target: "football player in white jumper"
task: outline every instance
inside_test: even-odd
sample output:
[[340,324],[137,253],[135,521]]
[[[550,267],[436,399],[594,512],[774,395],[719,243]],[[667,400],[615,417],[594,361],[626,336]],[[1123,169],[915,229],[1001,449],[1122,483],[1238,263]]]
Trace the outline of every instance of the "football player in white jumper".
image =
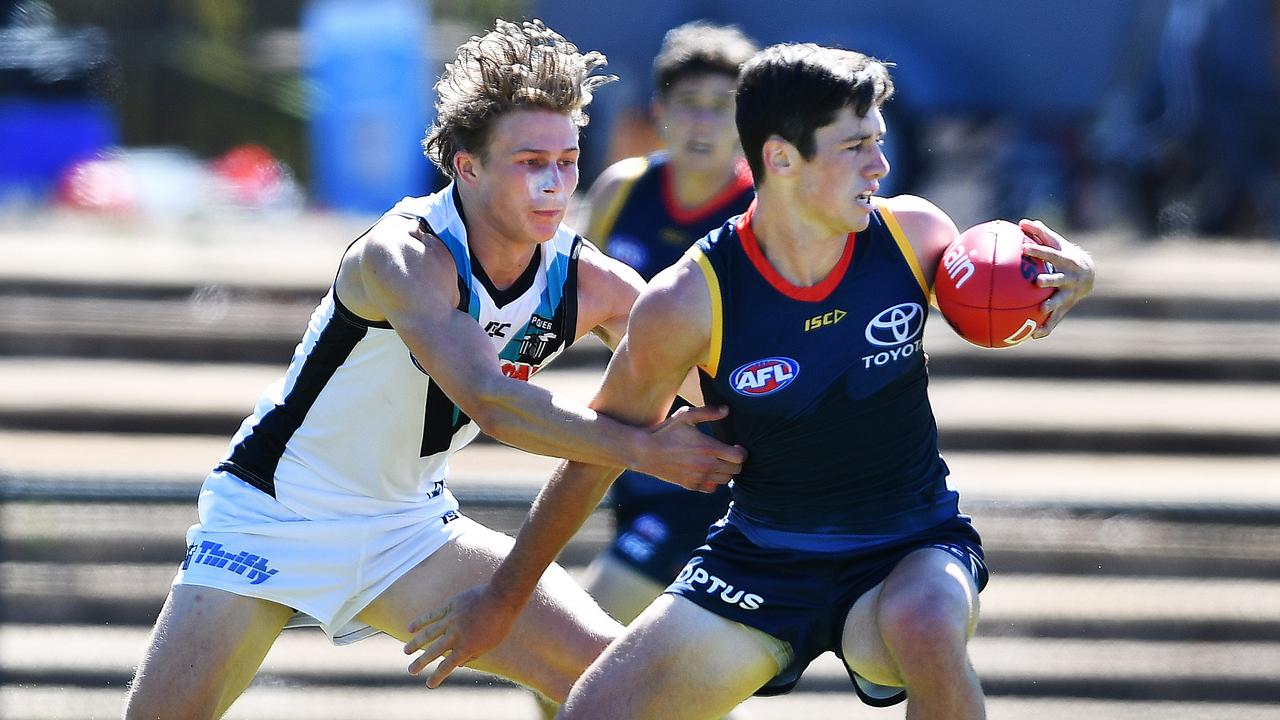
[[[453,181],[438,194],[403,200],[345,251],[332,288],[318,307],[284,377],[266,390],[200,491],[198,523],[188,532],[187,551],[133,681],[126,711],[128,719],[220,717],[248,684],[280,631],[292,622],[318,624],[337,643],[383,631],[406,642],[411,619],[457,592],[485,582],[513,542],[463,517],[446,484],[448,458],[482,431],[524,450],[595,464],[630,467],[703,492],[726,482],[739,468],[745,454],[698,431],[695,424],[723,417],[722,408],[695,408],[649,429],[627,426],[524,382],[559,351],[590,331],[616,347],[642,281],[560,224],[578,180],[578,135],[592,91],[613,78],[596,74],[605,58],[578,48],[537,21],[520,26],[498,20],[495,29],[464,44],[437,84],[437,118],[424,143],[428,155]],[[506,640],[471,666],[512,679],[561,702],[575,679],[621,629],[558,567],[550,569]]]

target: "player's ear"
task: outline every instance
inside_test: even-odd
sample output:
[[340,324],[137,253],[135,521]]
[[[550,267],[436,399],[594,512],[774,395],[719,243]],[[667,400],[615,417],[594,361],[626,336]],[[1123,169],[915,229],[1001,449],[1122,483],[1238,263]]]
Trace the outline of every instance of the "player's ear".
[[796,160],[799,156],[798,149],[789,142],[777,135],[771,135],[765,142],[762,148],[762,159],[768,175],[790,175],[796,164]]
[[459,180],[470,183],[476,182],[480,163],[479,158],[467,151],[458,151],[453,158],[453,165],[455,173],[455,177]]
[[651,120],[655,126],[661,129],[662,117],[666,106],[661,96],[655,93],[651,98],[649,105],[649,115]]

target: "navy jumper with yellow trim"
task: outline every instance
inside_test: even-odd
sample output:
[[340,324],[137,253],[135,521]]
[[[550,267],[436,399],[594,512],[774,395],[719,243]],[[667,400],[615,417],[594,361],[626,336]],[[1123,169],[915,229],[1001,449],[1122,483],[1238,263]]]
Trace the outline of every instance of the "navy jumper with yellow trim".
[[711,345],[700,371],[705,403],[727,405],[731,413],[722,423],[723,439],[746,446],[750,456],[732,485],[733,505],[728,520],[759,545],[818,551],[843,551],[876,546],[942,523],[958,514],[957,495],[947,484],[948,468],[938,452],[937,427],[927,394],[928,380],[922,342],[930,295],[914,255],[890,211],[877,206],[865,231],[849,236],[842,258],[823,281],[807,289],[792,286],[768,264],[749,226],[754,207],[698,242],[689,254],[704,272],[713,299]]

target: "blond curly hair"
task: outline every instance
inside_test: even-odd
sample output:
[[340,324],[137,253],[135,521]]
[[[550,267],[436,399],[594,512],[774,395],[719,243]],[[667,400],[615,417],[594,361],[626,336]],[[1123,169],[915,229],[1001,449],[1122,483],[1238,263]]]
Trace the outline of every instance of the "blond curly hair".
[[543,109],[570,115],[576,125],[582,128],[589,121],[584,109],[591,101],[594,90],[616,80],[616,76],[594,74],[607,64],[605,56],[597,51],[583,53],[573,44],[538,20],[517,24],[498,19],[493,30],[482,36],[475,36],[458,48],[456,59],[447,65],[436,86],[435,119],[423,143],[426,156],[450,178],[456,177],[453,160],[459,151],[475,152],[483,158],[492,128],[498,119],[516,109]]

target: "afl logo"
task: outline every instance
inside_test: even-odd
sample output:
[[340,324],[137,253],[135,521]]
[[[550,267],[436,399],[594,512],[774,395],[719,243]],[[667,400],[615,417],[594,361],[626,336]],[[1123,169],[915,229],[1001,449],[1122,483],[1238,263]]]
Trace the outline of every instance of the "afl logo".
[[772,394],[786,387],[799,375],[799,365],[795,360],[783,357],[772,357],[751,362],[736,369],[730,376],[730,384],[737,393],[747,396],[762,396]]
[[879,346],[895,346],[912,340],[918,336],[923,328],[925,315],[921,305],[908,302],[884,309],[868,323],[865,329],[865,337],[871,344]]

